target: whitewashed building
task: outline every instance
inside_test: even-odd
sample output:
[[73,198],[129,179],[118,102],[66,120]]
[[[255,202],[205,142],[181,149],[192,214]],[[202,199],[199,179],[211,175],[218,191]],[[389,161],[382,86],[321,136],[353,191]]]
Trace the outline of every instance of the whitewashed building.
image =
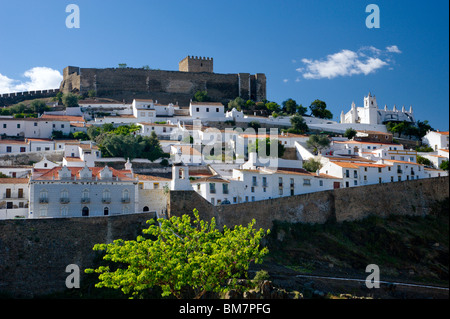
[[30,179],[30,197],[29,218],[62,217],[77,217],[100,216],[128,214],[135,213],[138,200],[138,180],[134,178],[130,170],[118,170],[107,167],[70,167],[62,166],[44,171],[40,170],[38,174],[33,174]]
[[428,131],[426,135],[421,139],[423,143],[428,145],[436,151],[440,149],[449,149],[449,132],[447,131],[443,132],[439,131]]
[[353,102],[350,109],[347,113],[341,112],[340,119],[340,123],[356,123],[373,125],[380,124],[391,121],[405,121],[413,123],[415,122],[412,106],[411,105],[407,111],[404,106],[400,110],[394,105],[393,109],[389,110],[385,104],[384,109],[379,109],[375,95],[372,96],[370,91],[368,95],[364,97],[364,107],[356,107],[355,103]]

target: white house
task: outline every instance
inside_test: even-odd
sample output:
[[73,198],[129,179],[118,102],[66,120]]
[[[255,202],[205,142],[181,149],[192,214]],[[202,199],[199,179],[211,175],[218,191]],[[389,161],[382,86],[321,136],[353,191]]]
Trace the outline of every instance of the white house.
[[218,175],[197,179],[191,181],[192,188],[212,204],[217,205],[242,203],[302,194],[332,189],[340,187],[341,182],[340,178],[318,173],[314,174],[302,169],[293,169],[260,168],[256,169],[233,169],[232,176],[228,178]]
[[67,136],[70,132],[70,121],[63,118],[58,120],[45,118],[23,118],[21,119],[0,117],[0,135],[11,136],[34,138],[50,138],[53,131],[60,131]]
[[29,152],[30,150],[30,142],[26,141],[17,140],[13,140],[3,139],[5,140],[0,140],[0,154],[15,153],[22,153]]
[[30,180],[30,197],[29,218],[62,217],[81,217],[115,215],[135,213],[138,199],[138,181],[132,176],[132,172],[128,170],[118,170],[107,167],[68,167],[64,166],[50,169],[45,172],[40,171],[39,174],[33,174]]
[[436,151],[440,149],[449,149],[449,133],[448,131],[444,132],[438,131],[428,131],[426,135],[421,139],[423,143],[428,145],[434,149],[434,151]]
[[165,139],[169,139],[174,131],[175,130],[176,130],[178,126],[177,125],[169,124],[142,122],[137,123],[137,125],[141,126],[141,128],[140,132],[138,133],[143,136],[150,136],[152,132],[155,132],[158,137],[158,138]]
[[85,164],[89,167],[95,167],[95,162],[101,158],[101,152],[97,146],[91,142],[74,142],[72,143],[65,143],[63,163],[64,166],[73,167],[83,167]]
[[198,102],[190,101],[189,114],[192,118],[197,119],[217,119],[221,118],[225,119],[224,106],[222,103],[216,102]]
[[29,194],[29,190],[28,186],[29,178],[0,178],[0,194],[1,198],[0,203],[0,219],[3,219],[19,217],[26,217],[27,215],[29,203],[28,202]]

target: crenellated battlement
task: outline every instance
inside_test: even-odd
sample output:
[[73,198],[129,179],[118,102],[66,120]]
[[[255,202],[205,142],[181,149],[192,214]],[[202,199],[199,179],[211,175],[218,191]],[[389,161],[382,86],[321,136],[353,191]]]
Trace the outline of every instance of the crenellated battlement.
[[184,72],[204,72],[213,73],[213,58],[208,57],[188,56],[187,57],[180,61],[179,64],[179,71]]
[[19,92],[0,94],[0,107],[12,105],[23,101],[28,99],[39,98],[54,97],[59,91],[59,89],[49,89],[47,90],[39,90],[31,91]]

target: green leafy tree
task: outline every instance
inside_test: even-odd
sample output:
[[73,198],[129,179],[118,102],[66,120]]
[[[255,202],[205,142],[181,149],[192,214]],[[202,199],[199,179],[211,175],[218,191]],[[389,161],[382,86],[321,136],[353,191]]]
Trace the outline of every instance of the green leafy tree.
[[352,139],[357,135],[357,131],[352,128],[348,128],[348,130],[347,128],[344,134],[344,137],[347,137],[348,139]]
[[256,152],[260,155],[260,149],[261,143],[265,144],[265,154],[261,154],[261,156],[270,156],[272,157],[276,154],[271,154],[271,148],[270,150],[271,145],[277,145],[277,157],[280,158],[284,155],[285,149],[285,147],[280,143],[278,139],[274,139],[266,138],[264,139],[258,139],[257,138],[255,142],[250,142],[248,146],[248,152]]
[[207,91],[197,91],[194,95],[193,100],[199,102],[207,102],[211,101],[210,97],[207,95]]
[[447,160],[442,162],[441,163],[439,167],[441,169],[447,171],[449,171],[449,161]]
[[228,102],[228,110],[233,110],[231,109],[236,108],[236,110],[240,111],[244,109],[246,105],[246,101],[240,97],[236,97],[235,99]]
[[214,217],[209,223],[200,219],[198,211],[194,208],[194,217],[193,222],[188,214],[178,217],[174,216],[169,219],[158,219],[159,226],[152,223],[148,229],[143,230],[144,234],[151,235],[150,240],[138,235],[136,240],[125,241],[120,239],[108,244],[98,244],[93,247],[94,251],[105,251],[104,260],[116,263],[115,271],[108,266],[101,266],[96,269],[86,269],[87,273],[99,273],[99,281],[95,286],[99,288],[103,287],[119,289],[124,293],[136,297],[146,290],[153,287],[161,287],[163,297],[174,295],[177,299],[186,298],[192,298],[199,299],[208,292],[223,293],[233,289],[249,289],[239,285],[237,278],[246,278],[250,262],[260,263],[269,250],[265,247],[261,249],[261,241],[270,231],[254,230],[255,219],[247,227],[240,225],[230,229],[225,225],[222,232],[217,229]]
[[311,158],[303,162],[303,168],[310,172],[315,172],[321,168],[322,166],[321,162],[317,160],[313,159],[315,158]]
[[421,138],[425,136],[429,130],[434,130],[431,126],[430,124],[429,126],[428,120],[420,121],[419,119],[416,123],[416,124],[418,128],[418,137]]
[[275,102],[269,102],[265,104],[266,107],[268,111],[273,112],[274,112],[278,113],[281,109],[280,110],[280,105]]
[[296,102],[296,101],[291,98],[289,98],[289,99],[282,102],[282,106],[285,113],[286,112],[288,114],[293,114],[297,112],[297,108],[298,106]]
[[316,153],[329,146],[330,145],[330,141],[327,135],[311,135],[307,141],[307,147],[311,149]]
[[63,105],[67,107],[77,107],[78,105],[78,96],[74,94],[70,93],[68,93],[63,95],[62,100]]
[[30,105],[33,112],[40,114],[45,113],[43,112],[49,109],[45,103],[44,101],[40,100],[33,100]]
[[418,155],[417,156],[417,160],[416,160],[418,164],[424,165],[427,166],[433,166],[431,162],[428,158]]
[[125,63],[119,63],[118,66],[120,68],[127,68],[127,64]]
[[309,128],[304,119],[302,115],[298,114],[296,114],[290,118],[290,123],[291,121],[292,128],[295,133],[300,134],[307,132]]
[[316,117],[324,119],[332,119],[333,117],[332,113],[325,107],[327,107],[325,102],[317,99],[313,101],[309,107],[313,116]]

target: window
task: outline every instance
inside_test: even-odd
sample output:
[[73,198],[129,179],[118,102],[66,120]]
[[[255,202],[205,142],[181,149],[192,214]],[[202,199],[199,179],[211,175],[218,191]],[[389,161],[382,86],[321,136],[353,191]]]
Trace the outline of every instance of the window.
[[65,127],[64,124],[61,124],[61,128],[64,128]]
[[154,189],[159,189],[159,183],[154,183],[153,185]]
[[6,152],[9,153],[13,152],[12,151],[12,147],[11,146],[7,146],[6,148]]
[[319,186],[323,186],[323,181],[321,179],[319,182]]
[[67,216],[68,214],[68,206],[66,205],[63,206],[62,205],[60,210],[61,216]]
[[292,178],[290,178],[290,187],[293,188],[294,186],[294,179]]
[[382,168],[380,166],[378,169],[378,173],[382,173]]
[[401,161],[404,161],[405,159],[404,155],[403,157],[402,155],[400,158]]
[[105,207],[103,211],[104,216],[110,215],[109,214],[109,208],[107,207]]
[[354,186],[357,186],[357,180],[354,180]]
[[354,172],[354,178],[358,178],[358,175],[356,169]]
[[88,189],[84,189],[82,192],[82,200],[81,198],[82,203],[89,203],[90,200],[89,195],[89,191]]
[[17,124],[17,128],[20,128],[21,127],[20,124]]
[[216,112],[219,112],[219,108],[216,108]]
[[7,124],[3,124],[3,128],[7,128]]
[[311,180],[309,179],[303,179],[303,185],[310,186],[311,184]]
[[26,152],[26,148],[24,147],[20,147],[20,152]]
[[46,204],[45,206],[41,206],[39,211],[39,215],[42,217],[48,216],[47,215],[48,210]]
[[18,191],[18,198],[23,198],[23,188],[19,188]]
[[122,192],[122,202],[130,202],[130,198],[128,189],[124,189]]
[[254,193],[255,191],[255,187],[252,186],[251,188],[251,192]]
[[262,177],[262,179],[263,187],[267,187],[268,186],[267,181],[267,177]]
[[257,177],[256,176],[252,176],[252,186],[257,186]]
[[381,185],[382,182],[382,178],[380,176],[379,178],[379,182]]
[[102,195],[102,201],[105,203],[109,203],[111,200],[111,195],[109,189],[104,189]]
[[89,216],[89,208],[85,206],[85,207],[82,208],[82,216],[85,217]]
[[209,183],[210,192],[211,194],[215,194],[216,193],[215,184],[216,183]]
[[345,177],[349,178],[350,172],[349,174],[349,170],[346,170],[345,173]]
[[282,177],[279,177],[279,187],[283,187],[283,181]]
[[367,176],[365,174],[363,177],[364,181],[367,181]]
[[63,189],[62,191],[61,189],[60,196],[60,202],[63,203],[68,203],[69,201],[69,194],[67,189]]
[[45,189],[44,189],[40,191],[39,199],[40,203],[48,203],[48,191]]
[[256,201],[255,200],[255,196],[252,196],[252,202]]
[[227,194],[229,193],[228,188],[228,184],[224,183],[222,185],[223,190],[223,194]]
[[206,112],[209,112],[209,108],[206,108]]
[[248,196],[245,196],[245,202],[248,202]]
[[215,205],[215,198],[211,198],[211,204]]
[[368,168],[367,170],[367,167],[364,167],[364,171],[367,172]]
[[393,181],[394,183],[394,177],[392,175],[390,179],[392,183]]
[[11,189],[9,188],[6,189],[5,198],[11,198]]
[[196,108],[196,112],[199,112],[199,108]]
[[124,205],[122,208],[122,213],[124,214],[128,214],[129,212],[129,206],[128,205]]
[[37,126],[37,122],[34,122],[34,126]]

